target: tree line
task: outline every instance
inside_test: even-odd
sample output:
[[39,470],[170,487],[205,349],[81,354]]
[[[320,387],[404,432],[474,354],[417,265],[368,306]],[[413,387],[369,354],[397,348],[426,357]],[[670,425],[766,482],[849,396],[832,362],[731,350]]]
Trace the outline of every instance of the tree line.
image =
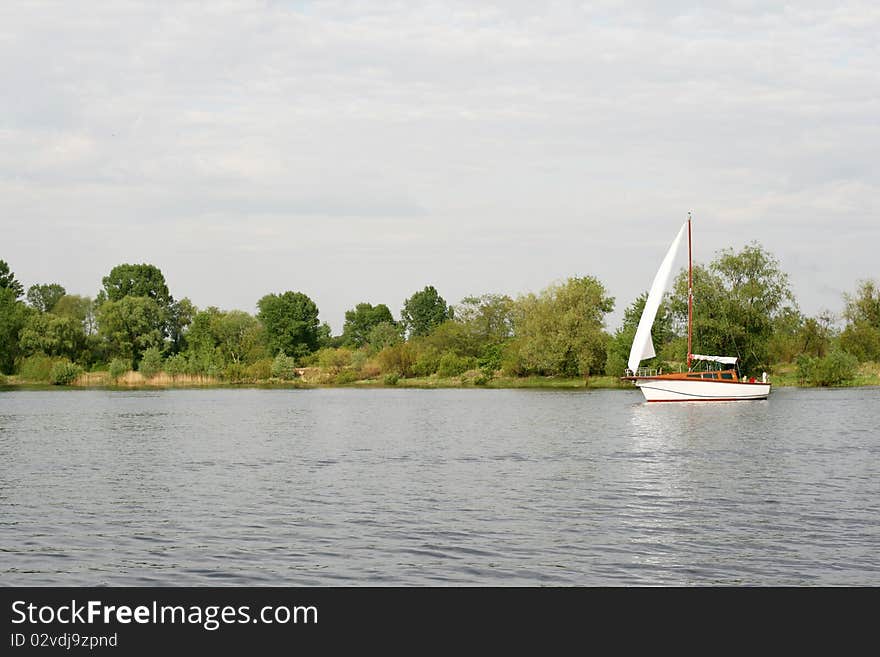
[[[5,261],[0,260],[0,372],[34,380],[68,383],[84,371],[108,371],[113,378],[134,369],[149,378],[157,373],[206,376],[232,382],[295,378],[300,367],[318,367],[337,383],[376,378],[390,385],[406,377],[468,377],[478,385],[500,375],[578,377],[622,375],[647,294],[639,295],[625,310],[622,326],[611,334],[604,324],[615,303],[597,277],[572,277],[534,294],[469,296],[452,306],[430,285],[411,294],[395,318],[387,304],[363,302],[346,311],[342,334],[333,335],[314,301],[301,291],[270,292],[258,300],[256,316],[240,310],[198,309],[188,298],[174,299],[162,272],[152,264],[120,264],[107,273],[95,297],[72,295],[58,282],[34,285],[25,290]],[[709,264],[694,267],[694,351],[739,356],[744,370],[773,372],[780,364],[794,364],[803,383],[832,384],[845,381],[862,361],[880,361],[880,287],[872,280],[863,281],[844,298],[843,329],[829,311],[810,318],[801,313],[777,258],[755,242],[738,251],[722,250]],[[682,271],[662,304],[652,331],[658,357],[647,365],[672,369],[680,366],[686,355],[687,271]]]

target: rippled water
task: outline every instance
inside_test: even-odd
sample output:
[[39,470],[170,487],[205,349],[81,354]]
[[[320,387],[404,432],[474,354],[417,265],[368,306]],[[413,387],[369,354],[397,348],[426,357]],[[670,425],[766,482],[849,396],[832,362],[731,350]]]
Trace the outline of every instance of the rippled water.
[[637,391],[599,391],[330,389],[306,390],[211,389],[146,392],[82,391],[0,391],[0,583],[7,585],[622,585],[647,584],[880,585],[880,389],[776,390],[767,402],[645,405]]

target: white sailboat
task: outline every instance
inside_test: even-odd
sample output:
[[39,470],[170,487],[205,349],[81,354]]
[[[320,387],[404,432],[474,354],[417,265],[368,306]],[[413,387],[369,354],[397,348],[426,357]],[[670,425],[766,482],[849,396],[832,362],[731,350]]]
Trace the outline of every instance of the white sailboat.
[[[736,367],[738,358],[731,356],[716,356],[692,354],[693,297],[693,275],[691,237],[691,213],[677,234],[663,260],[651,286],[635,335],[628,360],[628,369],[623,379],[631,381],[640,389],[648,402],[675,401],[730,401],[767,399],[771,386],[764,372],[760,381],[739,376]],[[671,279],[674,263],[686,231],[688,244],[688,337],[687,372],[667,373],[639,368],[640,362],[656,355],[651,334],[651,329],[661,302]],[[694,363],[713,363],[724,367],[716,369],[695,370]]]

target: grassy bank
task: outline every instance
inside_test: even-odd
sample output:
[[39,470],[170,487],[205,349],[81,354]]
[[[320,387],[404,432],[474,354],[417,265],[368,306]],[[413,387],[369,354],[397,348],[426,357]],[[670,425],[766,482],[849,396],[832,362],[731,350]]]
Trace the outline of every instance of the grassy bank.
[[[170,375],[162,371],[149,378],[137,371],[128,371],[115,378],[105,371],[81,373],[68,387],[82,388],[159,389],[205,387],[330,387],[381,388],[390,387],[430,389],[441,388],[538,389],[632,389],[631,384],[610,376],[596,376],[587,378],[545,377],[540,376],[518,377],[499,376],[489,377],[479,370],[472,370],[459,376],[445,377],[434,375],[423,377],[382,377],[360,378],[350,369],[329,370],[318,368],[298,368],[296,377],[291,379],[268,378],[236,380],[232,381],[209,376],[184,374]],[[880,363],[862,363],[853,378],[837,387],[880,386]],[[811,387],[798,380],[797,366],[793,364],[779,364],[772,369],[771,381],[775,387]],[[7,374],[0,382],[4,387],[31,386],[46,386],[50,381]]]

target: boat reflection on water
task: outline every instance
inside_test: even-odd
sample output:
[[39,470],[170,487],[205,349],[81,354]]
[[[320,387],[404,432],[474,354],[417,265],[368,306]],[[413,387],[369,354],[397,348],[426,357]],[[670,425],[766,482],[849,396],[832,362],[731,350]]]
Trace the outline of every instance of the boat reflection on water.
[[[736,521],[742,510],[739,500],[757,495],[754,486],[756,480],[770,482],[781,476],[786,463],[784,454],[768,454],[766,440],[755,427],[765,426],[770,404],[765,401],[747,405],[736,403],[648,405],[640,402],[630,405],[626,436],[620,452],[626,461],[622,475],[630,483],[629,496],[618,518],[618,530],[628,535],[631,548],[630,559],[646,569],[665,574],[660,578],[685,584],[703,582],[727,567],[718,561],[729,547],[726,540],[737,540],[747,549],[753,539]],[[758,508],[765,504],[764,495],[758,495],[753,502]]]

